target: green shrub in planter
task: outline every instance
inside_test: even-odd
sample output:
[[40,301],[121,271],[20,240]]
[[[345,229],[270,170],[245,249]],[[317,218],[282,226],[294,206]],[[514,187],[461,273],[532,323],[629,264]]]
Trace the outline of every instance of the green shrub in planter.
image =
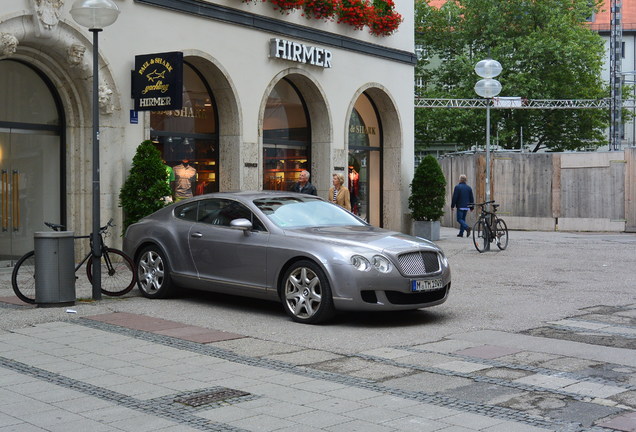
[[171,195],[171,189],[168,183],[168,175],[159,150],[147,139],[139,145],[134,156],[129,174],[120,191],[119,202],[124,211],[124,218],[123,225],[124,233],[128,226],[136,222],[142,218],[164,207],[166,203],[163,198]]
[[438,221],[444,214],[443,208],[445,204],[445,192],[446,181],[441,168],[436,158],[431,155],[427,155],[422,159],[415,172],[413,180],[411,184],[411,194],[409,198],[409,208],[412,213],[412,217],[414,221]]

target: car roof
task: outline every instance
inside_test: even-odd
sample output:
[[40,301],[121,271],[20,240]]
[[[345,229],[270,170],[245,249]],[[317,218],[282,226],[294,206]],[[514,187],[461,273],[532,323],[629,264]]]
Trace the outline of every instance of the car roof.
[[248,191],[226,192],[218,192],[207,194],[202,195],[198,195],[194,197],[199,199],[208,197],[217,197],[224,198],[239,197],[247,200],[251,200],[261,198],[267,198],[283,196],[300,196],[309,197],[309,195],[300,193],[280,191],[271,191],[268,190],[264,191]]

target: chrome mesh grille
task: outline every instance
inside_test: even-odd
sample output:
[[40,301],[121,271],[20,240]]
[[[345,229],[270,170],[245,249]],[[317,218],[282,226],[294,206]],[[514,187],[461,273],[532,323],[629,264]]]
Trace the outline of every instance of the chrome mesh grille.
[[437,272],[440,270],[440,266],[438,256],[436,252],[413,252],[400,255],[398,259],[401,271],[406,276],[420,276]]

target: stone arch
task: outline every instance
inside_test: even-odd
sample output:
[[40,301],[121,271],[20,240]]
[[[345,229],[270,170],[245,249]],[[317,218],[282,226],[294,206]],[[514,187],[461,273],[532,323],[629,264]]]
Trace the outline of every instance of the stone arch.
[[[87,211],[92,195],[92,102],[92,42],[89,33],[61,20],[52,31],[55,37],[42,37],[40,29],[34,24],[33,16],[16,14],[0,23],[0,32],[14,35],[19,42],[15,53],[5,58],[21,61],[37,69],[49,79],[55,87],[62,106],[65,126],[62,144],[66,149],[65,173],[67,225],[77,232],[86,234],[91,228],[91,214]],[[117,198],[124,175],[121,156],[124,152],[123,134],[118,115],[121,110],[120,94],[107,61],[100,55],[99,62],[99,83],[110,90],[108,107],[100,116],[100,143],[108,142],[109,146],[100,145],[101,161],[108,162],[100,164],[101,178],[101,206],[103,214],[113,217],[118,225],[122,224]],[[72,62],[69,56],[69,50],[72,45],[83,46],[84,54],[80,62]]]
[[[271,81],[264,92],[259,111],[259,119],[258,124],[261,141],[258,146],[262,147],[263,125],[263,118],[268,97],[274,87],[281,79],[285,78],[292,82],[300,93],[306,105],[311,125],[311,182],[316,186],[319,195],[326,195],[327,190],[331,183],[332,150],[331,146],[333,139],[333,128],[330,109],[324,91],[318,83],[318,80],[305,70],[298,68],[289,68],[277,74]],[[259,181],[259,189],[262,189],[262,175]],[[259,166],[263,166],[262,155],[261,153]]]
[[343,139],[349,149],[348,134],[350,118],[356,102],[362,93],[366,93],[375,105],[382,128],[382,190],[381,194],[382,204],[382,226],[386,228],[400,231],[403,218],[403,210],[406,206],[408,198],[405,194],[402,187],[404,183],[403,175],[405,164],[402,153],[403,143],[402,123],[397,105],[386,88],[379,83],[367,83],[355,92],[346,113],[346,120]]
[[241,176],[244,152],[238,150],[242,147],[242,112],[237,95],[236,89],[229,74],[215,58],[204,52],[196,50],[183,50],[184,60],[194,66],[203,76],[210,88],[215,99],[219,121],[219,191],[226,191],[240,190],[243,183]]

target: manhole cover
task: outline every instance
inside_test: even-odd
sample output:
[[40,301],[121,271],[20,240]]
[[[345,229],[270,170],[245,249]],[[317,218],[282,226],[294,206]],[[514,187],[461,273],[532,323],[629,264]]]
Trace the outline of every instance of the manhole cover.
[[190,396],[185,397],[181,397],[174,399],[174,402],[181,403],[189,406],[196,407],[230,399],[250,395],[250,393],[238,390],[225,388],[217,390],[205,392]]

